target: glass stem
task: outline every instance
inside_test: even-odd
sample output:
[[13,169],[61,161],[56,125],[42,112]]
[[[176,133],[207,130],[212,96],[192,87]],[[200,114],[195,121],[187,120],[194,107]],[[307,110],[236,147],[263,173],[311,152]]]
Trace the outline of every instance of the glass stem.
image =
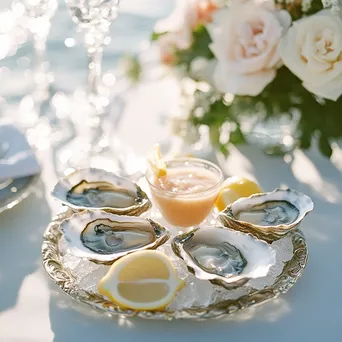
[[93,138],[91,142],[92,148],[92,152],[99,153],[106,148],[108,144],[103,127],[103,123],[104,119],[103,116],[104,112],[103,101],[101,98],[99,89],[100,85],[101,69],[102,63],[103,51],[102,47],[97,49],[88,49],[88,87],[87,91],[88,99],[89,103],[95,108],[95,112],[99,119],[98,124],[94,129],[94,134]]
[[46,47],[46,39],[36,34],[34,35],[34,39],[35,59],[35,70],[40,70],[40,68],[44,60]]
[[35,111],[39,118],[39,116],[43,115],[41,106],[44,101],[49,97],[49,86],[48,65],[45,58],[46,44],[47,35],[43,35],[36,33],[33,36],[34,57],[33,60],[33,74],[34,88],[31,94],[33,100]]
[[39,90],[43,89],[46,85],[46,72],[44,63],[45,63],[46,40],[46,37],[43,37],[35,33],[33,38],[34,44],[34,54],[35,54],[34,58],[33,75],[36,89]]
[[95,97],[99,96],[99,87],[101,71],[102,58],[103,54],[102,49],[98,49],[94,51],[92,51],[88,50],[88,96]]

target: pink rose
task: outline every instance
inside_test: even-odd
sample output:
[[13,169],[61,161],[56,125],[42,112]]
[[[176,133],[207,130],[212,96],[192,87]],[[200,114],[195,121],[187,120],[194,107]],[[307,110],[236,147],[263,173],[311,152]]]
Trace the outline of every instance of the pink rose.
[[168,17],[158,22],[155,29],[156,32],[169,32],[164,36],[169,36],[162,41],[163,44],[167,40],[172,46],[178,49],[186,49],[190,47],[192,43],[193,30],[200,24],[206,24],[211,22],[214,14],[218,8],[218,6],[214,0],[179,0],[173,13]]
[[213,77],[215,85],[219,91],[226,93],[231,93],[237,95],[248,95],[255,96],[261,93],[266,86],[275,78],[277,69],[281,66],[281,60],[278,51],[278,45],[281,37],[284,32],[291,24],[291,18],[288,12],[284,10],[277,10],[273,1],[252,0],[248,1],[237,0],[233,0],[230,7],[218,11],[215,16],[214,23],[210,27],[210,33],[212,40],[210,47],[217,60],[217,64]]

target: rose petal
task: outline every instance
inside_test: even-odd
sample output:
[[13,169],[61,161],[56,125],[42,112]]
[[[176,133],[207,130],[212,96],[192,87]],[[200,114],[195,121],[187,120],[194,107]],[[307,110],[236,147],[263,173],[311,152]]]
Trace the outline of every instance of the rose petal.
[[[326,84],[332,81],[341,75],[342,75],[342,61],[340,61],[332,64],[330,69],[328,71],[318,74],[316,74],[316,77],[312,77],[305,82],[307,82],[316,85]],[[342,89],[342,85],[341,83],[341,87]]]
[[[245,58],[234,61],[235,60],[229,61],[226,60],[227,65],[227,69],[231,70],[232,72],[244,74],[259,72],[263,70],[267,69],[270,61],[274,55],[274,49],[268,47],[268,49],[260,55],[258,55],[252,58]],[[221,62],[223,60],[217,59]]]
[[327,62],[324,62],[319,60],[314,56],[312,56],[308,61],[307,66],[312,72],[319,73],[323,73],[327,71],[331,68],[332,64]]
[[[282,64],[278,50],[278,46],[274,46],[273,51],[269,53],[269,60],[266,65],[267,65],[268,68],[279,68]],[[279,63],[280,61],[280,65]]]
[[299,39],[297,35],[296,27],[297,26],[293,25],[282,38],[280,42],[278,50],[281,57],[285,66],[293,73],[302,80],[311,77],[307,69],[307,64],[305,60],[301,58],[298,45],[302,42],[297,43]]
[[264,39],[271,45],[278,44],[278,43],[283,31],[283,28],[274,13],[262,12],[261,17],[264,23]]
[[224,93],[230,93],[236,95],[244,95],[255,96],[259,95],[270,82],[275,78],[276,74],[275,70],[271,69],[266,71],[250,74],[238,74],[227,71],[224,66],[223,66],[218,63],[215,69],[214,73],[213,78],[216,88],[220,91]]
[[283,28],[284,33],[289,27],[290,27],[292,19],[291,20],[291,16],[286,10],[282,10],[278,12],[275,12],[275,15]]
[[304,82],[303,81],[303,86],[310,92],[316,95],[330,100],[335,101],[341,96],[342,92],[342,73],[341,75],[330,82],[325,84],[320,85],[316,85]]
[[274,0],[258,0],[254,2],[259,5],[260,7],[260,5],[264,8],[270,11],[274,11],[276,9],[275,2]]

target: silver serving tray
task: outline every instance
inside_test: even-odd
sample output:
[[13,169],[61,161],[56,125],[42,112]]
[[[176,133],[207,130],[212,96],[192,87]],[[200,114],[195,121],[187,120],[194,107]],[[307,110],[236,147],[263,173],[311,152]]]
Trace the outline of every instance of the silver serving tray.
[[76,282],[72,271],[63,265],[59,247],[59,240],[63,236],[59,228],[61,221],[71,215],[73,211],[69,210],[60,214],[50,223],[45,232],[43,240],[42,251],[43,264],[46,271],[51,278],[62,290],[65,293],[75,300],[90,306],[95,309],[105,314],[113,317],[120,315],[130,317],[135,316],[147,319],[160,319],[164,320],[181,319],[191,319],[198,320],[230,315],[249,307],[263,303],[280,295],[287,292],[296,282],[302,274],[307,263],[308,253],[306,242],[301,232],[297,230],[291,233],[293,248],[293,255],[292,259],[286,262],[282,272],[271,285],[261,290],[252,290],[249,294],[233,300],[225,300],[206,307],[195,307],[187,309],[172,311],[167,310],[161,311],[139,311],[122,309],[117,305],[109,301],[100,295],[88,291],[80,287]]

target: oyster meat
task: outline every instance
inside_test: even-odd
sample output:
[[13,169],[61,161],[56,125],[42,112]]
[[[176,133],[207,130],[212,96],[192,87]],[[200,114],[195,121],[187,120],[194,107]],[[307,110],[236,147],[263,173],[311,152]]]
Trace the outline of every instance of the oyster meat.
[[135,205],[136,192],[130,192],[126,189],[117,188],[111,184],[106,182],[88,182],[83,180],[67,192],[66,197],[69,202],[77,206],[83,206],[95,208],[104,207],[120,208],[124,208],[129,207]]
[[242,198],[232,203],[223,211],[219,213],[218,218],[223,225],[246,233],[250,233],[258,237],[268,241],[272,241],[280,238],[291,230],[294,229],[313,208],[313,201],[307,196],[294,190],[288,189],[277,189],[272,192],[253,195],[247,198]]
[[109,263],[127,254],[138,250],[147,249],[155,249],[159,246],[167,241],[169,237],[169,233],[166,229],[150,219],[129,216],[117,215],[101,211],[84,211],[75,214],[62,222],[60,228],[65,238],[66,243],[72,254],[80,257],[84,257],[99,263]]
[[256,239],[250,235],[238,232],[224,227],[216,226],[205,226],[175,237],[172,242],[172,247],[175,254],[184,260],[188,268],[197,278],[211,281],[211,282],[225,287],[229,289],[241,286],[246,283],[249,279],[263,277],[267,275],[271,266],[275,264],[276,260],[275,255],[275,250],[265,242]]
[[289,202],[283,201],[270,201],[251,207],[248,211],[242,210],[241,212],[237,213],[236,218],[241,221],[245,221],[250,223],[259,225],[267,227],[274,225],[286,224],[290,224],[294,222],[298,217],[300,213],[298,209],[293,205]]
[[239,249],[227,242],[223,242],[217,245],[201,244],[195,245],[189,248],[189,253],[198,266],[205,270],[206,272],[215,274],[226,277],[231,277],[229,276],[240,274],[243,270],[247,263],[246,259],[244,257],[241,253]]
[[139,215],[151,207],[151,203],[145,193],[134,183],[126,179],[122,178],[104,170],[92,168],[77,170],[73,173],[61,179],[52,191],[52,195],[64,204],[76,210],[91,209],[99,209],[111,212],[116,214],[131,215]]

